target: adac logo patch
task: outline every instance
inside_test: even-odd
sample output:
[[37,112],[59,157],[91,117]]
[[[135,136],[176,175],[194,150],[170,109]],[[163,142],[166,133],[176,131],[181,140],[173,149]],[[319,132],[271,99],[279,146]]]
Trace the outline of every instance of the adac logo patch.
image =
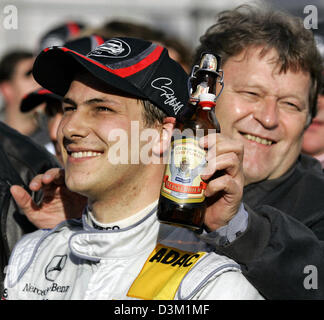
[[67,255],[55,255],[50,262],[46,267],[45,272],[45,278],[50,281],[54,281],[57,277],[58,275],[63,269],[66,263],[67,257]]
[[131,52],[131,49],[129,45],[124,41],[120,39],[115,38],[107,41],[101,45],[97,47],[95,47],[97,48],[86,55],[89,57],[98,57],[117,58],[124,58],[128,56]]
[[147,300],[170,300],[174,299],[175,294],[181,282],[185,276],[205,253],[206,252],[190,252],[179,250],[175,248],[165,246],[158,244],[146,261],[140,273],[133,283],[126,296]]

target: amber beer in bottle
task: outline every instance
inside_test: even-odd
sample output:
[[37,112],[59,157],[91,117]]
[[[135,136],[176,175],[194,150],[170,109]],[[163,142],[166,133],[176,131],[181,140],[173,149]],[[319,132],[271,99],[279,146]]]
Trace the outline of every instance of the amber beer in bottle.
[[211,54],[203,54],[199,66],[195,66],[192,71],[191,81],[192,87],[192,92],[188,108],[195,108],[195,112],[192,117],[182,122],[177,122],[171,141],[168,163],[167,163],[162,184],[157,213],[158,218],[161,222],[174,225],[188,228],[198,232],[202,230],[206,208],[206,203],[204,193],[207,183],[201,179],[200,175],[202,171],[206,166],[206,151],[199,146],[198,142],[201,137],[210,133],[210,128],[214,132],[220,132],[220,128],[214,112],[216,97],[216,82],[223,84],[219,68],[220,62],[220,58]]

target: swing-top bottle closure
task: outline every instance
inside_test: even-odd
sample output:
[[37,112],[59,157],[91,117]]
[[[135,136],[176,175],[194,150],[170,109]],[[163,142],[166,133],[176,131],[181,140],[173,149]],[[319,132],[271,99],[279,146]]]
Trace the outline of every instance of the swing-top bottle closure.
[[215,107],[216,103],[216,96],[215,94],[207,93],[203,93],[199,95],[199,107],[200,105],[203,110],[210,110]]

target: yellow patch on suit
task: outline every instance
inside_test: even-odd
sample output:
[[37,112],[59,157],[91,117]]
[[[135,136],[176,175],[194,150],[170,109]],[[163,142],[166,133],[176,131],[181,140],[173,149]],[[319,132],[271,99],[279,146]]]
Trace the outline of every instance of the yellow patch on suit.
[[181,282],[185,276],[197,262],[206,252],[197,252],[195,253],[183,251],[175,248],[165,246],[158,244],[146,261],[141,271],[128,291],[127,296],[147,300],[170,300],[174,299],[175,294]]

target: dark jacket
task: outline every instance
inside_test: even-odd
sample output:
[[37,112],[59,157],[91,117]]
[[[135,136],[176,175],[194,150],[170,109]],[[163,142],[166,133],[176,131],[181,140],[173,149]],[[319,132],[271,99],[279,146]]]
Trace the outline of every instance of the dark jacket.
[[252,284],[268,299],[324,299],[324,175],[319,162],[311,157],[301,155],[292,169],[279,179],[265,181],[249,185],[244,188],[244,203],[249,214],[249,223],[246,231],[230,244],[220,248],[221,251],[241,264],[243,272]]
[[[18,208],[13,199],[10,193],[10,186],[16,184],[23,186],[27,191],[29,182],[34,176],[51,168],[59,166],[55,158],[43,148],[35,143],[29,138],[12,129],[0,121],[0,268],[0,286],[1,292],[4,278],[4,269],[7,264],[11,251],[18,240],[26,233],[36,230],[36,228],[32,225]],[[33,194],[34,201],[40,200],[41,193]]]

